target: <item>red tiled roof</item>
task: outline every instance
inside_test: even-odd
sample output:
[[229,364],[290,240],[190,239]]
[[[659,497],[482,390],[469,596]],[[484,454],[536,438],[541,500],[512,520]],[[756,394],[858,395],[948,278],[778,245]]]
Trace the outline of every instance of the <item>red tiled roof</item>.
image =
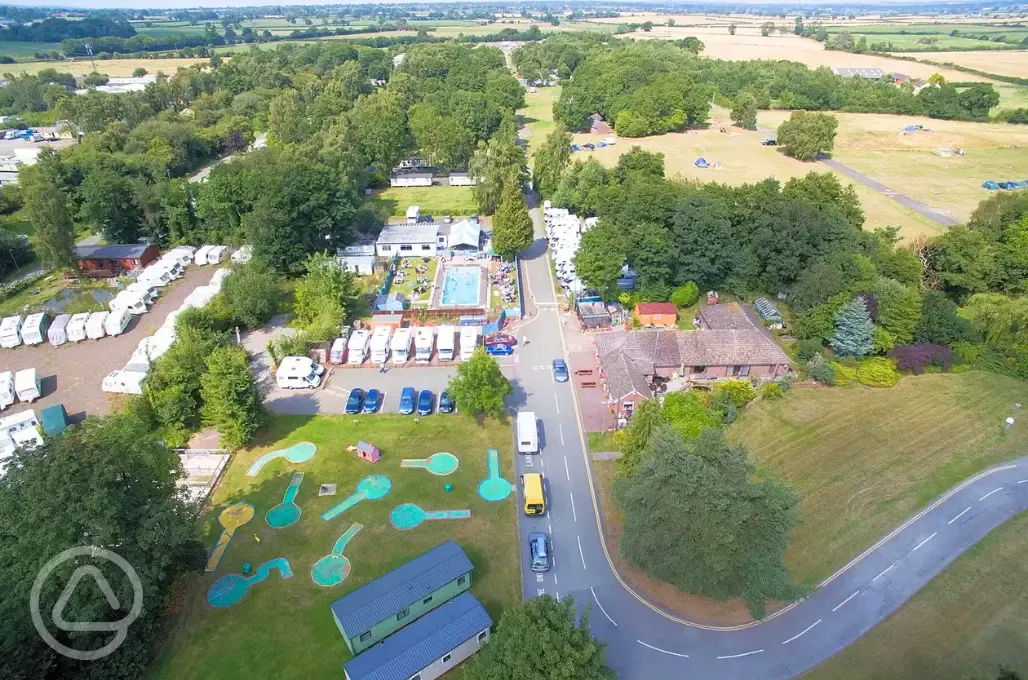
[[667,314],[677,315],[677,308],[675,304],[670,302],[664,303],[655,302],[653,303],[639,303],[636,308],[640,315]]

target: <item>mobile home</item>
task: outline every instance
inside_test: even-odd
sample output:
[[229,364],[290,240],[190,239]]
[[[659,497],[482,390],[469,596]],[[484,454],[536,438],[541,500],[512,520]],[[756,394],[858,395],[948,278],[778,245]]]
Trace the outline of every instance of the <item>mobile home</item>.
[[16,399],[16,393],[15,389],[14,376],[11,371],[0,372],[0,411],[14,403]]
[[437,341],[438,354],[441,361],[453,361],[455,358],[455,343],[456,327],[449,325],[439,326]]
[[7,348],[12,348],[22,344],[21,336],[22,320],[21,316],[12,316],[4,318],[0,324],[0,347]]
[[80,313],[72,316],[66,328],[67,339],[71,342],[79,342],[86,339],[86,325],[90,316],[90,313]]
[[377,365],[386,363],[389,358],[390,340],[392,333],[391,327],[387,326],[379,326],[373,330],[370,342],[370,359],[372,363]]
[[110,313],[105,311],[92,313],[89,317],[86,324],[86,336],[90,339],[99,339],[105,337],[106,333],[105,328],[106,320]]
[[55,347],[62,345],[68,341],[67,331],[67,327],[72,318],[71,314],[62,314],[57,316],[51,324],[47,332],[47,336],[50,343]]
[[32,368],[28,368],[17,372],[14,377],[15,389],[19,401],[30,403],[41,397],[41,383],[36,369]]
[[431,328],[427,327],[420,327],[415,330],[414,342],[415,346],[415,361],[418,363],[428,363],[431,361],[434,342],[434,336]]
[[411,328],[398,328],[391,341],[392,359],[393,364],[403,364],[409,361],[412,341]]
[[39,312],[27,316],[21,330],[21,338],[25,345],[37,345],[43,343],[47,337],[47,333],[50,323],[50,318],[48,314],[44,312]]
[[349,339],[347,345],[347,363],[351,365],[360,365],[365,361],[367,354],[370,334],[368,330],[361,329],[353,331]]
[[107,336],[117,336],[124,332],[131,320],[132,314],[127,308],[117,308],[108,315],[104,321],[104,330]]
[[460,357],[462,361],[466,361],[471,358],[472,354],[479,344],[479,336],[481,331],[481,327],[475,326],[462,326],[460,334]]

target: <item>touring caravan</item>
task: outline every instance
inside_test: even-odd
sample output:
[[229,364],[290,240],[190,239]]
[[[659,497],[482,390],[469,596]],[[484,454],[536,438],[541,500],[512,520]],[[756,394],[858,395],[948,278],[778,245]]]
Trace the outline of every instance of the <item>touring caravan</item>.
[[116,370],[107,375],[102,381],[101,386],[102,391],[110,393],[121,393],[138,395],[142,395],[142,385],[146,378],[147,372],[123,370]]
[[412,341],[411,328],[398,328],[391,341],[392,363],[397,364],[403,364],[409,361]]
[[86,339],[86,325],[90,315],[89,313],[80,313],[72,316],[66,328],[67,339],[71,342],[79,342]]
[[37,345],[43,343],[47,337],[47,333],[50,323],[50,316],[45,312],[38,312],[30,315],[26,317],[21,332],[22,341],[27,345]]
[[478,345],[481,328],[477,326],[462,326],[460,334],[460,357],[462,361],[466,361],[471,358],[472,354]]
[[142,283],[159,288],[167,285],[172,281],[173,277],[171,273],[164,263],[158,262],[144,269],[136,281]]
[[92,313],[89,317],[86,324],[86,336],[90,339],[99,339],[105,337],[106,333],[105,328],[105,322],[110,313],[105,311]]
[[340,336],[339,338],[335,339],[331,347],[329,360],[331,364],[336,365],[343,364],[345,359],[347,339]]
[[32,368],[28,368],[17,372],[14,377],[15,389],[19,401],[30,403],[41,397],[41,383],[36,369]]
[[156,287],[151,284],[143,283],[138,281],[128,285],[125,290],[129,292],[135,293],[141,296],[145,302],[149,304],[154,302],[159,296],[159,292]]
[[325,369],[323,366],[315,363],[307,357],[295,356],[290,356],[282,359],[276,374],[276,380],[279,387],[288,389],[305,388],[315,388],[320,386]]
[[441,361],[453,361],[455,357],[455,343],[456,327],[449,325],[439,326],[438,332],[437,343],[438,354]]
[[161,260],[164,261],[174,260],[179,262],[184,267],[193,263],[193,258],[196,248],[189,246],[179,246],[169,251],[162,256]]
[[16,393],[15,389],[14,376],[11,371],[0,372],[0,411],[1,411],[14,403],[16,399]]
[[231,274],[232,270],[228,268],[223,268],[216,270],[210,281],[209,286],[214,289],[220,291],[225,278]]
[[418,363],[428,363],[431,361],[434,342],[434,336],[431,327],[418,327],[415,331],[414,339],[415,351],[415,361]]
[[67,331],[67,327],[73,316],[69,314],[62,314],[57,316],[51,324],[47,332],[47,336],[50,343],[55,347],[62,345],[68,341]]
[[373,330],[370,342],[370,359],[373,364],[378,365],[386,363],[389,358],[390,340],[392,333],[392,328],[389,326],[379,326]]
[[351,365],[360,365],[365,361],[370,337],[369,331],[362,329],[353,331],[347,343],[347,363]]
[[108,336],[116,336],[124,332],[131,320],[132,313],[129,309],[121,307],[113,310],[106,318],[104,322],[104,330]]
[[211,250],[208,251],[207,258],[207,264],[220,264],[229,250],[228,246],[212,246]]
[[210,245],[204,245],[195,252],[193,257],[195,265],[204,265],[208,264],[208,254],[214,246]]
[[234,252],[231,256],[231,261],[235,263],[245,263],[250,261],[252,257],[252,246],[244,245]]
[[20,345],[22,341],[21,337],[22,319],[20,316],[5,317],[0,324],[0,347],[7,348],[12,348]]
[[145,299],[142,294],[125,290],[121,292],[113,299],[109,301],[108,305],[112,313],[120,309],[125,309],[131,314],[138,315],[148,312]]

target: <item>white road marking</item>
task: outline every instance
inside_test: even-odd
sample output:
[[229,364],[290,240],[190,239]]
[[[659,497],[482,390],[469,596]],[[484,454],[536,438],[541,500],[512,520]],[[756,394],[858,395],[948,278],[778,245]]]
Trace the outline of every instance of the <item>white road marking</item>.
[[584,558],[584,554],[581,543],[580,536],[577,537],[578,546],[583,567],[583,570],[587,570],[586,563]]
[[559,402],[556,394],[554,394],[555,405],[556,409],[556,412],[559,416],[560,411],[559,410]]
[[948,523],[948,524],[952,524],[969,511],[972,507],[968,506],[956,516],[951,519]]
[[555,596],[558,601],[560,599],[559,592],[560,591],[555,591]]
[[886,574],[896,566],[895,563],[888,567],[871,580],[873,581],[872,582],[876,581]]
[[911,553],[915,552],[921,547],[932,539],[938,533],[936,532],[931,535],[922,541],[916,546],[911,551]]
[[860,591],[858,590],[851,595],[831,610],[834,612],[838,610],[859,594]]
[[596,602],[600,610],[613,625],[617,626],[617,624],[609,615],[603,607],[595,593],[593,587],[590,587],[590,591],[591,591]]
[[[566,444],[565,443],[563,432],[562,425],[559,424],[559,430],[561,441],[562,446]],[[566,461],[566,456],[565,458],[565,463]]]
[[787,644],[797,639],[812,629],[819,624],[823,620],[819,619],[818,620],[798,634],[784,641],[782,644]]
[[984,500],[990,496],[1003,489],[1005,487],[998,487],[998,488],[991,491],[979,499],[979,502]]
[[553,575],[554,580],[554,584],[557,585],[558,581],[557,575],[555,572]]
[[1024,479],[1026,480],[1021,480],[1017,482],[1017,484],[1021,484],[1028,483],[1028,479]]
[[568,457],[564,456],[564,460],[567,479],[569,482],[570,480],[570,476],[568,463],[567,458]]
[[573,499],[573,493],[569,492],[570,500],[573,513],[573,518],[576,523],[577,521],[577,515]]
[[761,649],[740,654],[724,656],[718,656],[717,659],[730,659],[739,658],[760,653],[761,653],[765,650]]
[[550,533],[552,537],[552,535],[552,524],[548,524],[548,533]]
[[638,643],[650,649],[666,654],[678,657],[685,658],[689,658],[688,655],[668,651],[648,644],[640,640],[637,640]]

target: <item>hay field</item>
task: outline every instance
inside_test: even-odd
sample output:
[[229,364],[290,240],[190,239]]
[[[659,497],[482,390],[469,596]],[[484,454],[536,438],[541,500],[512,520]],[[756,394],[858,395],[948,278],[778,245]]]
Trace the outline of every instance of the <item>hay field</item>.
[[[174,74],[180,67],[184,68],[197,63],[206,63],[210,60],[203,58],[175,58],[171,59],[124,59],[98,60],[96,63],[98,72],[114,77],[131,76],[135,68],[140,67],[145,68],[149,74],[161,71],[168,75]],[[92,68],[88,60],[70,60],[66,61],[35,61],[0,65],[0,72],[18,75],[27,74],[34,74],[44,69],[53,68],[60,72],[69,73],[76,76],[83,76],[91,72]]]
[[941,63],[951,63],[968,68],[1001,75],[1017,77],[1028,77],[1028,50],[1004,50],[997,52],[923,52],[916,55],[919,60],[926,60]]

